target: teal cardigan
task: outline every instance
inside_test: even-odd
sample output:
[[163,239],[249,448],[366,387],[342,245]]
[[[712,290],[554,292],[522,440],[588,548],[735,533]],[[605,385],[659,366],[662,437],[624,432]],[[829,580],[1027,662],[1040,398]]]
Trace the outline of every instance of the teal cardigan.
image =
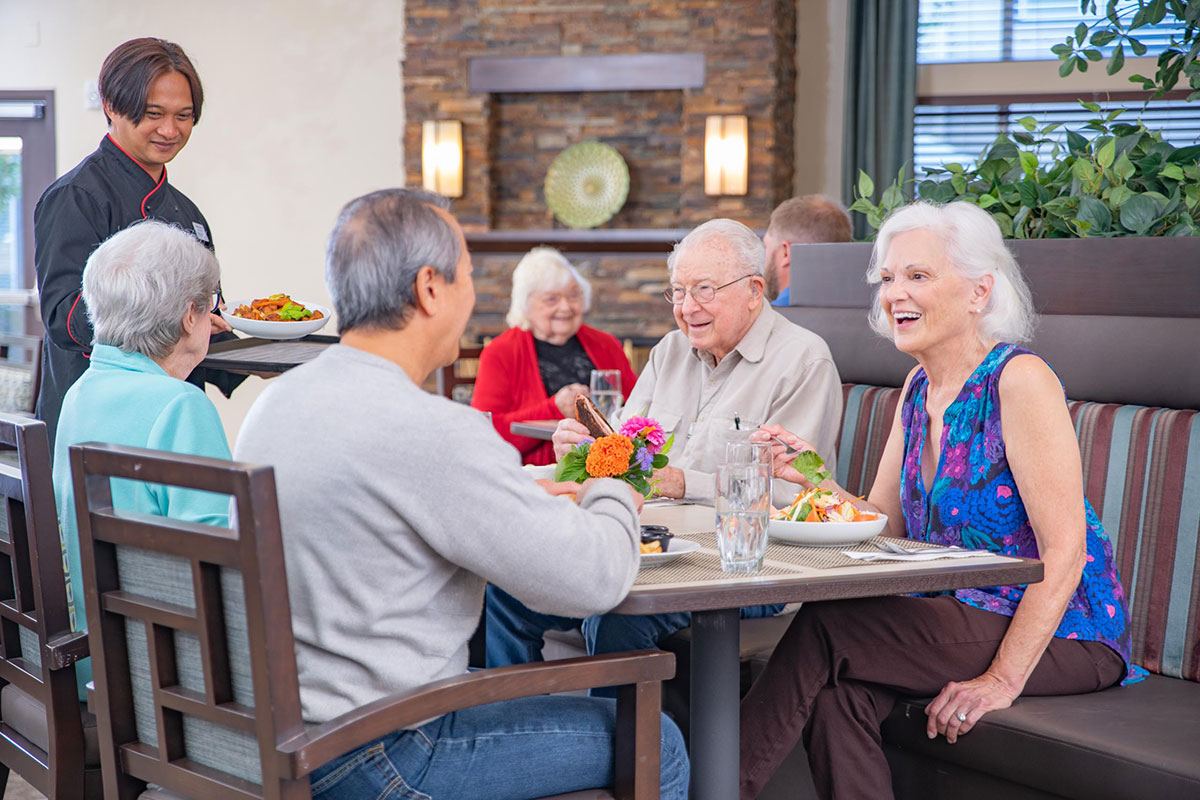
[[[83,601],[82,569],[68,447],[74,444],[93,441],[149,448],[185,454],[231,459],[231,455],[217,411],[205,394],[197,387],[168,375],[157,363],[142,354],[125,352],[110,345],[95,345],[87,370],[65,394],[54,447],[53,478],[68,576],[67,591],[74,629],[87,630]],[[125,480],[112,481],[113,507],[220,526],[228,526],[228,496]],[[86,699],[85,685],[92,677],[90,658],[75,664],[81,700]]]

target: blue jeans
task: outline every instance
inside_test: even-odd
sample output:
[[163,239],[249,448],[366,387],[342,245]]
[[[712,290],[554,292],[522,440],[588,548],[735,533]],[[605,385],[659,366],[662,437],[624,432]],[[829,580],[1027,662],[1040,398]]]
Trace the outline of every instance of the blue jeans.
[[[655,648],[660,640],[691,625],[691,614],[687,612],[638,616],[617,614],[594,615],[582,620],[531,611],[515,598],[497,587],[489,585],[486,591],[486,662],[489,667],[540,661],[545,631],[581,628],[589,655]],[[742,618],[772,617],[782,611],[783,605],[744,607],[739,612]],[[615,688],[606,687],[593,690],[593,696],[615,697]]]
[[[399,731],[341,757],[314,771],[310,779],[315,800],[520,800],[612,785],[615,701],[580,697],[539,696],[483,705],[448,714],[413,730]],[[662,715],[661,796],[664,800],[687,800],[689,765],[681,734],[673,722]]]

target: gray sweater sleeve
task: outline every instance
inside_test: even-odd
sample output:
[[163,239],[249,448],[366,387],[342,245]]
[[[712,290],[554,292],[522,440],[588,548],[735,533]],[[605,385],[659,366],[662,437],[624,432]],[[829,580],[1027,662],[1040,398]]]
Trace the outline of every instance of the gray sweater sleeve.
[[499,438],[478,413],[464,407],[450,410],[458,418],[455,425],[443,427],[444,452],[461,452],[464,457],[453,460],[455,474],[431,479],[422,492],[420,507],[413,508],[410,489],[397,503],[420,537],[443,558],[488,580],[537,611],[574,616],[605,612],[623,599],[631,587],[639,565],[638,516],[627,486],[612,479],[595,482],[577,504],[568,497],[550,497],[520,466],[516,450]]

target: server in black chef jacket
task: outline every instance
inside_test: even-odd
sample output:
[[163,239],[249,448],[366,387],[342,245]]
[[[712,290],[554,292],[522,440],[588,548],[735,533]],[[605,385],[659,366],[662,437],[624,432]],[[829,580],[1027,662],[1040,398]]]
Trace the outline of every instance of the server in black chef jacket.
[[[87,368],[93,333],[81,297],[82,272],[90,253],[111,235],[143,219],[155,219],[178,225],[212,250],[214,245],[208,223],[193,202],[168,182],[166,166],[185,145],[202,112],[203,89],[191,61],[179,45],[154,38],[140,38],[123,43],[107,56],[100,71],[99,90],[109,129],[97,150],[46,189],[35,208],[35,260],[45,336],[37,416],[46,422],[52,445],[64,394]],[[199,367],[187,379],[202,388],[205,381],[215,384],[227,397],[245,377]],[[214,315],[214,338],[232,336],[227,322]]]

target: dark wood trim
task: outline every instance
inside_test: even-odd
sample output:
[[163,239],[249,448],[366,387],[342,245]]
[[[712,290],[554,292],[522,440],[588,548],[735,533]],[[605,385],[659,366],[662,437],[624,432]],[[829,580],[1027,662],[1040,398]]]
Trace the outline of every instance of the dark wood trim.
[[471,253],[523,253],[539,245],[550,245],[564,252],[583,253],[669,253],[677,242],[687,235],[689,229],[612,229],[583,230],[563,229],[498,230],[466,232],[465,237]]
[[484,57],[468,59],[468,88],[470,92],[566,92],[644,90],[676,90],[701,88],[705,85],[706,61],[704,53],[640,53],[612,55],[529,57]]
[[669,679],[675,673],[674,655],[663,651],[644,650],[488,669],[431,683],[411,691],[388,696],[322,724],[311,727],[301,735],[280,745],[278,751],[288,759],[291,777],[303,776],[335,757],[397,729],[462,708],[527,696],[541,686],[553,685],[555,693],[602,686],[616,686]]

